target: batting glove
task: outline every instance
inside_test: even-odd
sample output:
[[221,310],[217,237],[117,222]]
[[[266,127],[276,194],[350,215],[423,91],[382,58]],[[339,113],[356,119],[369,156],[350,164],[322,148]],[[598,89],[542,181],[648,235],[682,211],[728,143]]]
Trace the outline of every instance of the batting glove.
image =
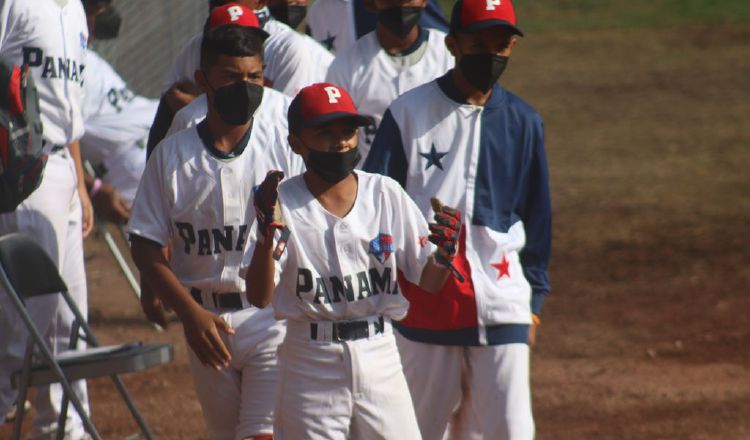
[[431,203],[434,213],[434,223],[429,223],[430,234],[429,241],[436,245],[438,249],[434,256],[435,262],[451,270],[460,281],[463,281],[463,277],[453,265],[453,261],[458,251],[458,246],[459,234],[461,227],[461,212],[457,209],[444,205],[441,201],[436,198],[431,198]]
[[262,238],[268,237],[272,237],[275,230],[285,228],[281,214],[280,207],[278,203],[279,194],[278,187],[285,174],[280,171],[269,171],[261,184],[254,188],[254,205],[256,212],[256,216],[258,223],[258,231]]

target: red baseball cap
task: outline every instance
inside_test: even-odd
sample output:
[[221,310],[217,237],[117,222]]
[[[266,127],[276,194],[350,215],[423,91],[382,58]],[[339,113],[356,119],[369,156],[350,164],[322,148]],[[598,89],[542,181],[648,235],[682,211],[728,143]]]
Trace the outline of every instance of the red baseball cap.
[[473,33],[494,26],[504,26],[510,28],[514,33],[523,37],[523,33],[518,29],[514,7],[511,0],[459,0],[455,4],[451,14],[450,33],[459,32]]
[[230,25],[235,25],[257,29],[258,33],[265,39],[270,35],[261,29],[257,16],[252,10],[237,3],[229,3],[216,7],[212,9],[207,22],[207,29],[213,29],[221,26]]
[[357,110],[350,95],[345,89],[330,83],[316,83],[301,89],[292,101],[288,110],[288,124],[290,133],[296,133],[303,128],[321,125],[340,118],[353,118],[359,126],[370,125],[373,121],[371,117],[360,114]]

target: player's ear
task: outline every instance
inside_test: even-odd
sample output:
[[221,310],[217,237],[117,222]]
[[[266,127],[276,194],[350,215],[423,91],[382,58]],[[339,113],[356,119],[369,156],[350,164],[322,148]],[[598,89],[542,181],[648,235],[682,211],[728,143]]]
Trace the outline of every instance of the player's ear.
[[290,133],[287,138],[288,142],[291,147],[293,152],[301,156],[303,156],[303,155],[301,151],[301,142],[297,135]]
[[206,79],[205,74],[201,69],[198,69],[194,71],[194,78],[195,82],[199,85],[202,90],[207,90],[207,83]]
[[458,43],[456,39],[454,34],[448,34],[445,38],[445,43],[448,50],[455,58],[458,58],[458,52],[457,47]]

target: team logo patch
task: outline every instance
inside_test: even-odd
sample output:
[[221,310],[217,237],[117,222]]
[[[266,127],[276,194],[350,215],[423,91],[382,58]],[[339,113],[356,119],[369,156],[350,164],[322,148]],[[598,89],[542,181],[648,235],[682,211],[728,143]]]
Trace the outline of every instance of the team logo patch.
[[371,241],[369,247],[369,253],[373,255],[383,265],[387,259],[393,252],[393,239],[391,235],[381,233]]

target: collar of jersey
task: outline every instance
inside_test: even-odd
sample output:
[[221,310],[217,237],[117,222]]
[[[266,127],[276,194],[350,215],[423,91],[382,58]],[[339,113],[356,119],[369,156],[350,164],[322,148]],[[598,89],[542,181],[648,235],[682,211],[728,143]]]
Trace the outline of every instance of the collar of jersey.
[[389,56],[400,57],[408,56],[416,51],[425,43],[426,43],[429,37],[429,31],[421,26],[417,25],[418,29],[418,36],[416,41],[409,47],[403,51],[393,55],[389,54]]
[[207,119],[203,119],[197,126],[197,131],[199,136],[202,141],[205,148],[211,155],[219,159],[231,159],[240,156],[243,152],[247,145],[252,131],[252,123],[245,134],[235,147],[229,152],[224,152],[217,149],[214,145],[215,140],[208,126]]
[[[470,105],[465,98],[460,92],[455,85],[452,76],[452,69],[441,77],[437,78],[436,82],[443,93],[451,100],[461,105]],[[490,97],[483,107],[488,108],[498,107],[503,103],[505,90],[498,84],[494,84]]]

